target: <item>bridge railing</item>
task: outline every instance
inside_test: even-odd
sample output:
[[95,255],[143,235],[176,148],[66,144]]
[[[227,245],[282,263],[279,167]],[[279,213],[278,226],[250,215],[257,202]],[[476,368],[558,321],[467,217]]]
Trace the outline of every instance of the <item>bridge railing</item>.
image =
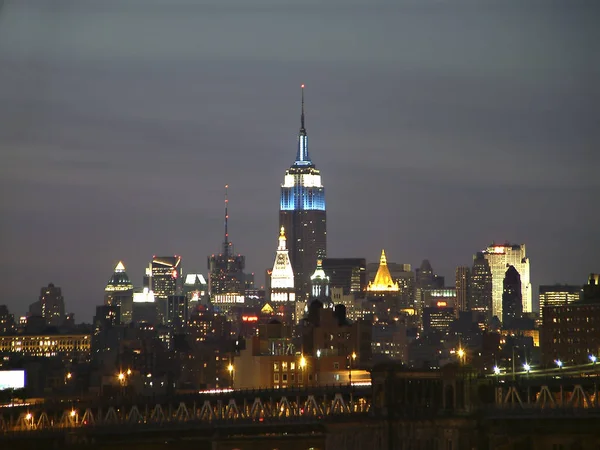
[[172,403],[157,403],[153,405],[133,405],[129,407],[115,406],[79,409],[75,407],[51,413],[47,411],[20,411],[18,415],[0,416],[0,431],[5,433],[38,432],[56,430],[121,426],[125,425],[138,428],[162,426],[224,426],[230,423],[247,424],[302,422],[334,419],[342,416],[365,415],[369,412],[371,406],[370,391],[360,394],[351,390],[343,392],[330,392],[321,396],[304,391],[277,391],[278,396],[272,396],[275,392],[269,391],[270,396],[265,396],[264,392],[256,391],[254,397],[234,395],[228,398],[207,398],[199,402],[180,402],[176,406]]

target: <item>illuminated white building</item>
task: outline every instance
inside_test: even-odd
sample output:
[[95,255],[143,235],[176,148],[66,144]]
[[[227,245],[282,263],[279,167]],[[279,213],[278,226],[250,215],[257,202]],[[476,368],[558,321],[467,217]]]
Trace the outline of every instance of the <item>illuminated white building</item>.
[[524,244],[514,244],[506,243],[502,245],[493,244],[483,251],[483,255],[489,264],[492,276],[492,307],[493,315],[502,318],[502,305],[503,283],[504,277],[509,266],[514,266],[521,278],[523,308],[523,312],[532,312],[532,292],[530,278],[530,262],[526,255],[526,249]]
[[314,273],[311,275],[312,297],[316,298],[320,298],[329,297],[330,294],[329,289],[329,284],[330,280],[324,271],[322,267],[322,259],[317,259],[317,267]]
[[293,303],[295,300],[295,293],[294,274],[287,249],[285,232],[284,227],[281,227],[279,239],[279,243],[271,276],[271,288],[270,299],[273,304],[282,303]]

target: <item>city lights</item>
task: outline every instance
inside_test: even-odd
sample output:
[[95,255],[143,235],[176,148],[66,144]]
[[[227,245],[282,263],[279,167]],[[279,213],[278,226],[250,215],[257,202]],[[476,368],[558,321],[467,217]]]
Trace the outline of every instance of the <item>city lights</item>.
[[563,364],[564,363],[560,360],[556,360],[555,362],[558,367],[558,368],[562,368]]
[[499,375],[501,373],[501,369],[497,366],[494,366],[493,371],[495,375]]
[[589,355],[589,358],[591,362],[595,364],[597,361],[597,357],[594,355]]
[[526,363],[523,365],[523,369],[528,373],[530,372],[531,368],[530,364]]

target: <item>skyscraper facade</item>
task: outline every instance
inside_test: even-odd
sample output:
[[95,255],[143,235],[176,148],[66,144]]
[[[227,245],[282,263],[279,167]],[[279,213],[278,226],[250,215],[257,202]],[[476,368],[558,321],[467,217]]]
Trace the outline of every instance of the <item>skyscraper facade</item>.
[[513,328],[519,319],[521,319],[523,311],[523,307],[521,281],[520,275],[512,264],[505,273],[503,281],[502,309],[503,313],[502,318],[503,328],[508,329]]
[[475,255],[473,264],[471,271],[469,290],[469,310],[483,313],[488,324],[492,318],[492,275],[490,266],[488,261],[484,256],[482,252]]
[[271,275],[271,282],[270,284],[271,292],[270,296],[271,302],[279,304],[283,303],[287,304],[295,302],[295,294],[294,275],[287,248],[285,231],[283,226],[280,231],[278,247]]
[[502,318],[502,306],[503,282],[506,271],[512,264],[520,275],[522,289],[523,307],[523,312],[532,312],[532,295],[530,279],[530,262],[526,255],[526,249],[524,244],[512,244],[508,243],[500,245],[492,243],[483,253],[484,257],[488,260],[492,275],[492,302],[493,314],[500,319]]
[[345,295],[353,293],[358,294],[365,293],[367,286],[367,266],[365,258],[325,258],[322,262],[323,269],[328,277],[331,288],[342,288]]
[[232,242],[229,241],[228,226],[228,198],[227,193],[228,187],[226,184],[225,199],[224,239],[221,253],[212,255],[208,257],[208,266],[209,274],[208,287],[210,298],[212,303],[225,307],[237,303],[244,303],[244,298],[245,284],[246,276],[243,271],[245,266],[245,257],[240,254],[235,254]]
[[468,307],[469,292],[470,278],[470,267],[459,266],[456,270],[456,279],[455,283],[456,291],[456,297],[457,307],[458,311],[467,311]]
[[174,255],[176,256],[160,257],[154,256],[151,264],[152,270],[152,291],[154,292],[155,298],[166,300],[168,296],[178,294],[179,286],[181,275],[181,257]]
[[280,226],[286,230],[289,254],[295,277],[296,291],[300,298],[305,299],[310,296],[310,276],[316,267],[317,259],[326,257],[326,222],[325,193],[320,173],[310,158],[308,151],[308,139],[305,125],[304,102],[304,85],[302,85],[302,99],[301,124],[298,136],[298,145],[296,159],[292,165],[286,172],[281,188],[280,211]]
[[48,326],[60,326],[63,324],[65,317],[65,310],[64,299],[60,288],[51,283],[46,287],[41,288],[39,300],[31,305],[29,309],[29,316],[40,316],[44,318]]
[[582,293],[582,287],[574,285],[539,285],[539,296],[540,318],[543,318],[544,308],[552,306],[564,306],[574,302],[580,300]]
[[125,267],[121,261],[116,266],[112,275],[108,281],[105,290],[104,304],[108,306],[113,306],[119,309],[118,314],[119,321],[126,324],[130,323],[132,320],[133,298],[133,293],[134,287],[125,271]]

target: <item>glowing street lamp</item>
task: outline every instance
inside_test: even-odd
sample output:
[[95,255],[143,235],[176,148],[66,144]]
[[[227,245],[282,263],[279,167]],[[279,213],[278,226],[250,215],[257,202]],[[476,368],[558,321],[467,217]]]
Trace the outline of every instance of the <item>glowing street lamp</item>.
[[126,372],[128,376],[130,376],[132,372],[131,369],[128,369],[127,372]]
[[556,360],[555,362],[559,369],[561,369],[563,366],[563,362],[560,360]]
[[524,370],[529,374],[529,373],[531,369],[531,368],[530,364],[526,363],[523,366]]
[[459,348],[457,352],[457,354],[461,363],[464,363],[464,358],[466,354],[465,350],[463,348]]
[[501,373],[501,369],[497,366],[494,366],[493,370],[495,375],[499,375]]
[[122,372],[120,372],[117,376],[120,381],[124,381],[125,377],[125,374]]
[[231,388],[233,389],[234,380],[233,379],[234,366],[230,363],[227,368],[228,371],[230,375]]
[[66,374],[66,378],[69,379],[73,378],[72,377],[72,372],[71,374],[70,372]]
[[589,355],[589,357],[590,361],[594,364],[596,364],[597,360],[597,357],[594,355]]

